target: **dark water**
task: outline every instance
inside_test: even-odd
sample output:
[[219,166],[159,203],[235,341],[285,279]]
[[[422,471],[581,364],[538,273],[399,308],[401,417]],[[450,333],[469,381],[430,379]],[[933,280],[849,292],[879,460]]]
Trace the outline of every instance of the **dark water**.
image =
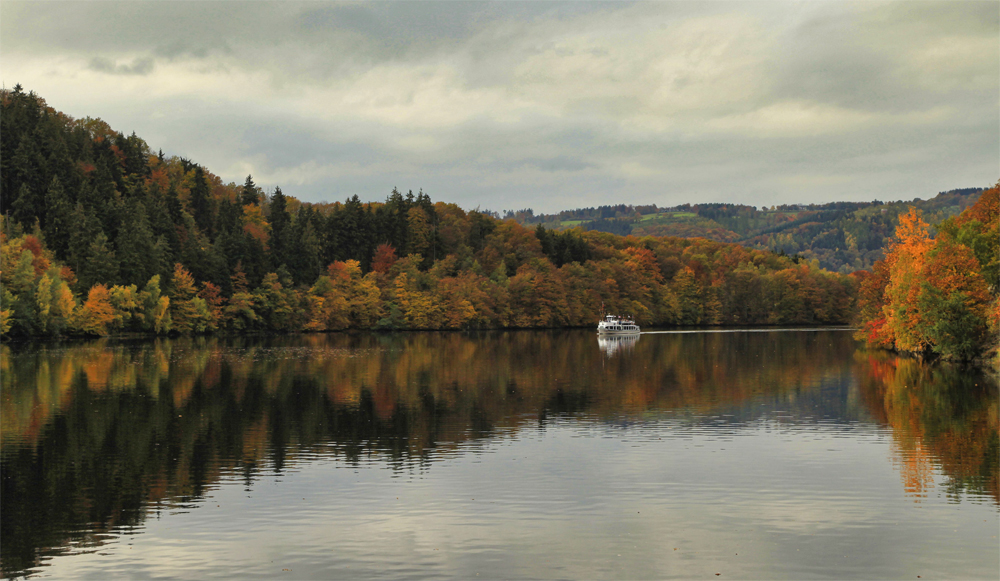
[[975,371],[860,351],[848,333],[839,331],[649,334],[634,341],[602,342],[591,331],[464,334],[329,335],[256,339],[184,339],[129,343],[99,342],[68,346],[2,347],[2,569],[4,577],[125,578],[367,578],[371,577],[598,578],[996,578],[1000,568],[997,385]]

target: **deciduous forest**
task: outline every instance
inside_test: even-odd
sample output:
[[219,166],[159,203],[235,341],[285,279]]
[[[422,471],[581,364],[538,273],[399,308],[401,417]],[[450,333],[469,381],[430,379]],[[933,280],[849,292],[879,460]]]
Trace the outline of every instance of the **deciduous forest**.
[[[877,264],[873,275],[836,273],[821,268],[819,260],[705,238],[621,235],[592,228],[556,229],[486,212],[468,211],[425,194],[392,190],[382,202],[362,202],[356,195],[340,203],[306,203],[275,189],[264,193],[248,175],[243,184],[228,183],[193,161],[153,151],[140,137],[117,132],[99,119],[74,119],[49,107],[41,97],[18,86],[1,92],[0,145],[3,228],[0,326],[4,336],[106,335],[115,333],[308,332],[349,329],[446,329],[585,326],[594,324],[602,310],[633,315],[641,325],[849,324],[855,318],[858,281],[863,282],[862,318],[872,342],[905,350],[928,348],[962,358],[981,350],[996,322],[996,195],[988,192],[974,208],[938,227],[942,235],[932,240],[918,218],[906,217],[885,261]],[[885,297],[906,297],[907,307],[883,321],[871,313],[898,308],[876,296],[879,276],[894,269],[910,268],[919,282],[941,291],[911,291],[915,284],[890,273]],[[909,320],[912,305],[936,313],[937,331],[917,337],[912,332],[927,319]],[[947,339],[967,323],[976,329],[973,347]],[[950,273],[971,270],[980,278],[957,282]]]

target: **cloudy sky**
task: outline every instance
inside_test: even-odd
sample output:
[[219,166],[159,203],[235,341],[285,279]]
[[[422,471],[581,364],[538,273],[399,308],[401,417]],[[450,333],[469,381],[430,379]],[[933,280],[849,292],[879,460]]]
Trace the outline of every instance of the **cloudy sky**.
[[435,199],[492,209],[533,207],[537,212],[604,204],[726,201],[763,205],[816,201],[926,198],[949,188],[992,185],[1000,176],[1000,2],[658,2],[654,3],[450,2],[353,3],[125,2],[22,3],[0,2],[0,77],[8,89],[18,82],[72,117],[100,117],[122,132],[135,132],[167,155],[182,155],[239,184],[251,172],[258,183],[309,201],[331,201],[357,194],[364,200],[382,200],[392,188],[424,190]]

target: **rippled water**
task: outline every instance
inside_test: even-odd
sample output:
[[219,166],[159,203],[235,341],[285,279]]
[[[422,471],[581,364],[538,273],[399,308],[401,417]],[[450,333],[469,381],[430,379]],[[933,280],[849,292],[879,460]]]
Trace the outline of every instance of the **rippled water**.
[[27,575],[63,578],[225,577],[364,578],[372,577],[591,578],[996,578],[999,569],[998,394],[995,381],[972,370],[859,351],[848,333],[825,329],[760,332],[645,334],[633,341],[599,342],[592,332],[422,333],[386,335],[328,335],[258,339],[192,339],[2,347],[2,567],[4,578]]

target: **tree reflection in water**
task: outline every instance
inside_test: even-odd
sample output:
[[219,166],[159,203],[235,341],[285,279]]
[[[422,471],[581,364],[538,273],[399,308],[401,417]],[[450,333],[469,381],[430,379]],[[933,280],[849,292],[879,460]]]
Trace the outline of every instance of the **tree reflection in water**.
[[946,476],[946,493],[957,500],[962,492],[987,494],[1000,504],[1000,441],[997,436],[1000,419],[996,381],[978,369],[956,365],[931,364],[911,358],[895,357],[883,352],[862,352],[858,354],[858,375],[866,405],[877,420],[890,427],[893,440],[893,459],[901,473],[906,493],[919,502],[933,485],[933,471],[939,468]]
[[859,353],[847,332],[662,335],[609,346],[587,331],[485,333],[342,334],[265,338],[193,338],[130,343],[105,340],[66,346],[2,346],[2,565],[5,576],[32,569],[45,557],[77,546],[99,544],[108,533],[141,525],[149,511],[193,502],[224,478],[240,477],[251,483],[262,470],[278,471],[322,453],[352,464],[372,455],[397,469],[432,463],[434,453],[559,417],[601,422],[683,409],[702,412],[745,407],[758,398],[800,398],[830,378],[858,386],[866,414],[890,428],[907,494],[925,495],[934,469],[944,471],[949,493],[983,492],[998,500],[997,385],[989,378],[971,370],[923,364],[882,354]]

